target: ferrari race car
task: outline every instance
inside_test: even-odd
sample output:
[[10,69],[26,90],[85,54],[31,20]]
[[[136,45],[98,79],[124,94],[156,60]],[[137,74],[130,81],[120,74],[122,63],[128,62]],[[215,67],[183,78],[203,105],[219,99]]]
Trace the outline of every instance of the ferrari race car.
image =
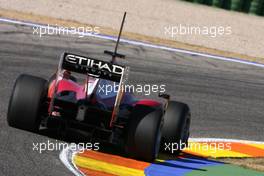
[[[122,147],[129,157],[135,158],[147,161],[153,161],[157,156],[164,144],[187,144],[189,135],[190,121],[191,117],[189,108],[186,104],[179,102],[170,100],[170,96],[166,94],[159,94],[160,97],[165,98],[165,103],[153,100],[136,98],[133,92],[127,92],[124,88],[126,81],[127,71],[127,67],[122,65],[117,64],[116,57],[124,58],[124,55],[118,54],[117,49],[124,20],[123,20],[114,53],[106,50],[105,54],[109,54],[113,57],[110,62],[65,52],[62,54],[57,71],[48,81],[39,77],[23,74],[18,77],[14,85],[8,108],[7,121],[10,126],[21,129],[36,132],[42,127],[49,128],[55,128],[62,131],[70,129],[84,132],[88,134],[90,140],[98,140],[111,143]],[[113,86],[118,83],[118,91],[114,90],[106,93],[100,88],[105,87]],[[72,74],[80,75],[80,80]],[[179,147],[179,150],[183,148]]]

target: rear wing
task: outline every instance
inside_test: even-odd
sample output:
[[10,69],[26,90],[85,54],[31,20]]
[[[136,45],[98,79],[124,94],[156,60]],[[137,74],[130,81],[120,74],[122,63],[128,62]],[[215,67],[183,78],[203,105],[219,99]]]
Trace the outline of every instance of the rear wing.
[[[121,102],[124,92],[124,84],[126,79],[125,77],[127,74],[128,68],[124,66],[119,65],[88,57],[86,57],[66,52],[61,55],[61,57],[58,68],[55,83],[55,87],[53,95],[57,92],[59,74],[64,70],[88,75],[97,78],[104,79],[116,82],[120,83],[119,84],[118,91],[116,97],[110,123],[110,127],[113,127],[115,124],[117,116],[118,116],[119,106]],[[54,95],[51,100],[49,111],[50,116],[53,110],[54,102],[54,97],[55,99]]]
[[100,78],[113,81],[116,82],[120,82],[125,70],[125,66],[120,66],[122,65],[115,64],[92,58],[69,53],[63,53],[59,66],[59,70],[64,69],[70,71],[88,75],[96,78]]

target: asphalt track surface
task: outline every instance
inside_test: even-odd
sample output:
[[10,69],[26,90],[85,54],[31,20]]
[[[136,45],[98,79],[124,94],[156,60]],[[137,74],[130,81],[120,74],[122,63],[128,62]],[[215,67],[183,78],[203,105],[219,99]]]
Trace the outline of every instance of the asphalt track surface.
[[[264,130],[264,121],[263,117],[264,111],[264,69],[258,67],[235,63],[215,60],[194,55],[180,54],[178,53],[124,44],[120,44],[120,52],[127,55],[127,59],[121,62],[130,65],[130,82],[140,84],[165,84],[167,93],[171,94],[172,99],[188,103],[192,111],[191,137],[210,137],[243,139],[264,141],[263,128]],[[6,120],[6,115],[9,99],[14,82],[18,75],[22,73],[26,73],[36,75],[48,79],[51,74],[56,70],[60,54],[64,51],[69,51],[83,55],[92,56],[99,58],[106,57],[102,54],[104,49],[114,49],[114,42],[98,39],[85,37],[80,39],[76,36],[56,36],[58,35],[40,37],[32,34],[33,29],[29,27],[0,23],[0,135],[0,175],[72,175],[60,161],[58,156],[60,151],[46,151],[41,154],[37,151],[33,151],[33,143],[40,142],[54,141],[56,140],[43,135],[35,134],[8,127]],[[156,98],[158,93],[154,93],[146,98]]]

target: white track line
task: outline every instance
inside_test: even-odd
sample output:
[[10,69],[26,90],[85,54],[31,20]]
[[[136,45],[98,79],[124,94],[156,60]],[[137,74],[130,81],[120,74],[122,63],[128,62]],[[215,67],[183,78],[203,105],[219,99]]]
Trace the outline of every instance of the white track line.
[[[236,58],[225,57],[221,56],[214,55],[202,53],[181,49],[168,47],[159,45],[151,44],[133,40],[124,39],[120,39],[120,41],[126,43],[138,46],[150,47],[151,48],[161,49],[169,51],[177,52],[187,54],[200,56],[207,57],[212,59],[225,61],[238,63],[255,66],[259,67],[264,68],[264,64],[256,63],[257,62],[252,62]],[[14,20],[12,19],[0,18],[0,22],[4,22],[9,23],[23,25],[33,27],[46,28],[49,26],[47,25],[34,23],[30,22]],[[75,34],[86,36],[94,37],[103,39],[116,41],[117,39],[116,37],[107,35],[90,33],[84,33],[78,32]],[[55,29],[57,28],[50,26],[48,27],[51,29],[57,30]],[[63,30],[66,31],[73,31],[71,30]]]
[[68,147],[62,150],[59,156],[60,159],[65,166],[76,176],[84,176],[84,174],[78,170],[77,166],[74,164],[73,159],[74,155],[79,151],[75,151],[70,147],[72,146],[68,146]]

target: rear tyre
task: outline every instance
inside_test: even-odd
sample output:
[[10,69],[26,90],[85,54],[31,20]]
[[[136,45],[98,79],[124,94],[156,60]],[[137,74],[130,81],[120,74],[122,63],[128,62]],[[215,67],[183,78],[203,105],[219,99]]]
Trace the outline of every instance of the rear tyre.
[[43,104],[47,94],[47,81],[44,79],[38,77],[22,74],[17,79],[13,88],[12,94],[9,103],[7,118],[7,123],[8,121],[9,126],[25,130],[34,132],[38,131],[40,123],[41,118],[40,116],[41,108]]
[[129,156],[134,158],[139,159],[146,161],[151,162],[157,157],[159,151],[163,121],[162,122],[163,117],[163,113],[162,109],[154,109],[151,107],[141,105],[137,105],[131,113],[129,123],[128,123],[126,148],[126,152]]
[[169,143],[174,144],[174,146],[178,146],[177,147],[176,153],[179,153],[181,149],[188,146],[188,140],[190,132],[189,133],[191,118],[190,110],[188,106],[188,105],[185,104],[180,102],[174,101],[169,101],[167,109],[164,116],[164,124],[162,134],[162,145],[161,149],[165,152],[170,152],[172,151],[165,150]]

